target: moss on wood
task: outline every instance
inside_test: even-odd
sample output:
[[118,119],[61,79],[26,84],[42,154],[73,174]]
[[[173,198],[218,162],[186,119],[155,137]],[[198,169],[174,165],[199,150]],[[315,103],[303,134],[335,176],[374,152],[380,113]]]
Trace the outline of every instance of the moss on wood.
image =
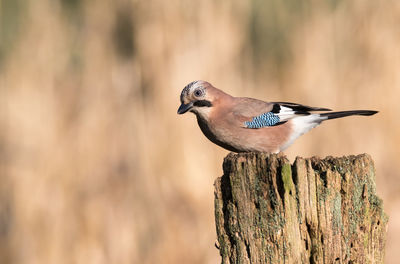
[[282,155],[271,155],[259,153],[231,154],[224,159],[224,175],[215,181],[215,211],[217,232],[222,263],[383,263],[386,230],[388,219],[383,210],[382,200],[376,195],[374,164],[370,156],[366,154],[339,158],[328,157],[324,159],[314,158],[306,159],[297,158],[293,165]]

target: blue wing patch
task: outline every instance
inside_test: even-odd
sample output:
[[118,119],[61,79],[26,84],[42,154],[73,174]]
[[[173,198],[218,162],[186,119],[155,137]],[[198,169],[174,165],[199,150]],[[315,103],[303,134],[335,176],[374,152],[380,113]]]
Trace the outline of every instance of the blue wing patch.
[[252,121],[248,121],[244,122],[245,126],[248,128],[260,128],[269,126],[273,126],[280,122],[280,120],[279,116],[271,112],[266,112],[268,113],[265,113],[255,117],[253,117]]

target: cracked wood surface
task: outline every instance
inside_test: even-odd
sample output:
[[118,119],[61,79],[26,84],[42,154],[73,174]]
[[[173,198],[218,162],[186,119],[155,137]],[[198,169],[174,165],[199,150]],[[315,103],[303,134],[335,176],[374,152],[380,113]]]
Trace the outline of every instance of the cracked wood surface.
[[386,232],[388,219],[383,210],[382,200],[376,195],[374,164],[370,156],[365,154],[338,158],[329,157],[321,159],[315,157],[307,159],[297,158],[292,165],[284,155],[270,155],[262,153],[249,153],[237,154],[231,153],[225,158],[223,166],[224,175],[215,181],[215,216],[218,241],[223,263],[371,263],[383,263]]

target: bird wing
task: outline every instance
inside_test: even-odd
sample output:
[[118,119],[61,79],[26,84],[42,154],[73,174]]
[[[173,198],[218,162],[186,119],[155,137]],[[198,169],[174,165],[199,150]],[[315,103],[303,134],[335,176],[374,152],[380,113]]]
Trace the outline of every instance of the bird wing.
[[244,117],[248,118],[243,123],[242,127],[255,129],[260,128],[280,125],[286,122],[291,119],[299,116],[310,115],[312,111],[331,111],[330,109],[317,107],[312,107],[304,105],[294,103],[282,102],[271,102],[269,103],[253,99],[254,100],[246,101],[253,104],[247,104],[247,110],[245,111],[238,109],[235,114],[242,119]]
[[235,116],[240,118],[240,119],[244,118],[248,119],[262,114],[268,112],[272,110],[272,104],[267,102],[266,102],[256,99],[244,97],[235,97],[235,99],[229,108],[229,112],[230,110]]

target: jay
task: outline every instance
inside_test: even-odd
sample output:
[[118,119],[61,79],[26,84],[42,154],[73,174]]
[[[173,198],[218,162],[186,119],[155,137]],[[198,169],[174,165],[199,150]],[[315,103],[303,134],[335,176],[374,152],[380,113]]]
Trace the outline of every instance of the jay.
[[230,151],[237,152],[250,152],[255,151],[259,152],[278,153],[284,150],[292,144],[297,138],[320,124],[324,121],[354,115],[359,115],[368,116],[376,114],[378,111],[366,110],[359,110],[328,112],[332,110],[326,108],[314,107],[294,103],[282,102],[267,102],[251,98],[239,97],[234,97],[214,87],[210,83],[203,81],[195,81],[188,84],[182,91],[180,97],[181,104],[177,112],[179,114],[183,114],[189,111],[196,115],[198,124],[201,130],[208,139],[214,143]]

